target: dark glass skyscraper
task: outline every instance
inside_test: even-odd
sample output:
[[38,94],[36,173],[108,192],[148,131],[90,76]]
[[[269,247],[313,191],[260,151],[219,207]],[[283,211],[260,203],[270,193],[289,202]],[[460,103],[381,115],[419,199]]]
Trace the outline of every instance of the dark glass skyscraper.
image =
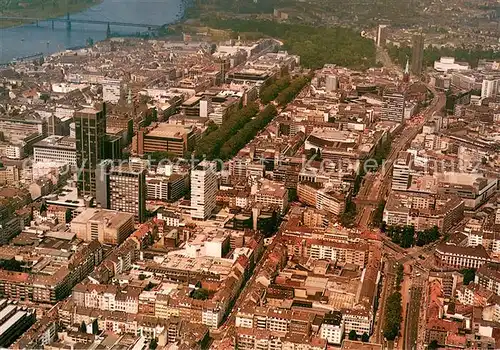
[[419,76],[422,72],[423,66],[424,44],[424,36],[421,34],[417,34],[413,36],[412,43],[412,48],[411,69],[412,73]]
[[74,119],[75,124],[78,176],[78,191],[80,196],[90,195],[96,197],[96,168],[100,160],[104,158],[104,146],[106,134],[106,111],[104,103],[100,110],[92,108],[85,108],[76,112]]

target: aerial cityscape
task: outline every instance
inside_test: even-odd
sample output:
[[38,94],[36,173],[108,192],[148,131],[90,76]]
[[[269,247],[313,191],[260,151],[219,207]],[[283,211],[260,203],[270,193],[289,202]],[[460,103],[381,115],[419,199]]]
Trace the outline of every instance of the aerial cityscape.
[[500,5],[497,1],[325,0],[163,0],[29,0],[2,3],[0,15],[0,298],[0,348],[22,349],[219,350],[316,350],[339,349],[371,350],[500,349]]

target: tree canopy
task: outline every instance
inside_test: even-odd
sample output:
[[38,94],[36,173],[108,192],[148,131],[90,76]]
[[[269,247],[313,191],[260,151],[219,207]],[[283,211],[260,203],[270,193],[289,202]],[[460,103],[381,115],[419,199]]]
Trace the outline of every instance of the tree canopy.
[[272,121],[277,114],[276,108],[271,103],[253,119],[249,121],[249,122],[227,141],[223,144],[220,150],[220,159],[228,159],[235,155],[240,150],[250,141],[256,136],[258,132],[266,127],[268,123]]
[[219,158],[219,153],[223,145],[235,134],[255,117],[259,110],[257,105],[253,104],[250,104],[231,113],[221,126],[213,130],[202,138],[197,144],[195,149],[195,153],[198,158],[205,156],[209,159]]
[[433,242],[439,239],[441,235],[437,226],[431,228],[416,232],[414,226],[388,226],[385,230],[386,235],[391,238],[392,242],[397,244],[404,248],[409,248],[415,245],[419,246],[423,246]]
[[[479,59],[496,59],[500,58],[500,52],[492,50],[487,50],[479,46],[473,49],[463,47],[459,48],[453,48],[443,47],[439,48],[431,45],[424,49],[423,62],[424,67],[428,67],[433,66],[433,63],[443,57],[453,57],[458,61],[469,63],[473,68],[477,67]],[[407,59],[411,60],[412,52],[412,48],[409,46],[404,46],[398,47],[394,45],[388,45],[388,53],[391,59],[402,66],[406,64]]]
[[383,332],[384,330],[384,335],[387,340],[394,340],[398,336],[402,319],[402,307],[401,303],[402,299],[399,291],[390,295],[387,300]]
[[207,289],[201,288],[197,288],[192,292],[191,297],[194,299],[200,300],[204,300],[208,299],[209,295],[209,293]]
[[265,87],[261,90],[259,95],[262,103],[267,104],[277,98],[280,92],[290,86],[290,76],[284,76]]
[[373,40],[361,37],[359,33],[351,29],[340,27],[331,27],[313,26],[298,24],[287,24],[266,20],[221,19],[213,16],[204,20],[208,27],[223,29],[230,29],[237,33],[261,33],[266,36],[278,38],[284,40],[284,47],[289,53],[300,55],[302,65],[307,68],[318,68],[327,63],[331,63],[353,68],[367,68],[375,65],[375,46]]
[[468,285],[472,282],[473,282],[475,278],[475,274],[476,270],[474,269],[462,269],[461,272],[463,276],[463,283],[464,285]]

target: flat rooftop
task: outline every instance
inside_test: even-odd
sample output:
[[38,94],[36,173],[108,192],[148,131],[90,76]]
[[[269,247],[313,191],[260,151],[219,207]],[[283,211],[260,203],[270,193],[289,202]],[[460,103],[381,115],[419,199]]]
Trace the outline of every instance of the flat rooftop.
[[117,211],[112,210],[98,209],[88,208],[72,220],[71,224],[85,224],[90,221],[103,222],[107,221],[107,227],[114,227],[122,225],[129,220],[133,220],[134,216],[133,214]]
[[159,123],[153,128],[148,132],[147,136],[152,137],[167,137],[176,138],[183,137],[189,130],[185,127],[180,125],[176,125],[165,123]]
[[51,148],[64,149],[76,151],[76,139],[68,136],[51,135],[44,139],[34,144],[34,147],[45,148]]
[[77,113],[84,114],[96,114],[100,112],[96,109],[88,107],[82,109],[77,111]]

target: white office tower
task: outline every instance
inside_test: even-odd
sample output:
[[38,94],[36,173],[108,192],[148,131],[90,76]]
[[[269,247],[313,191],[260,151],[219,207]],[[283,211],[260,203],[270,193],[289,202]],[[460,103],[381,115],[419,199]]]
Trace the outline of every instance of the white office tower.
[[392,190],[396,190],[405,191],[407,190],[410,184],[411,178],[411,164],[413,159],[411,154],[406,152],[400,152],[396,160],[393,165],[392,184]]
[[376,44],[378,47],[382,47],[385,46],[387,38],[387,29],[388,31],[387,25],[382,25],[381,23],[378,27],[376,40]]
[[490,77],[482,81],[481,98],[483,99],[489,97],[497,96],[499,84],[499,80]]
[[216,206],[217,183],[216,168],[216,163],[214,163],[203,161],[191,171],[191,203],[192,211],[191,215],[193,219],[207,220],[210,217]]
[[200,101],[200,111],[199,116],[202,118],[208,118],[209,116],[214,110],[212,106],[212,102],[211,98],[207,96],[208,97],[206,97]]

